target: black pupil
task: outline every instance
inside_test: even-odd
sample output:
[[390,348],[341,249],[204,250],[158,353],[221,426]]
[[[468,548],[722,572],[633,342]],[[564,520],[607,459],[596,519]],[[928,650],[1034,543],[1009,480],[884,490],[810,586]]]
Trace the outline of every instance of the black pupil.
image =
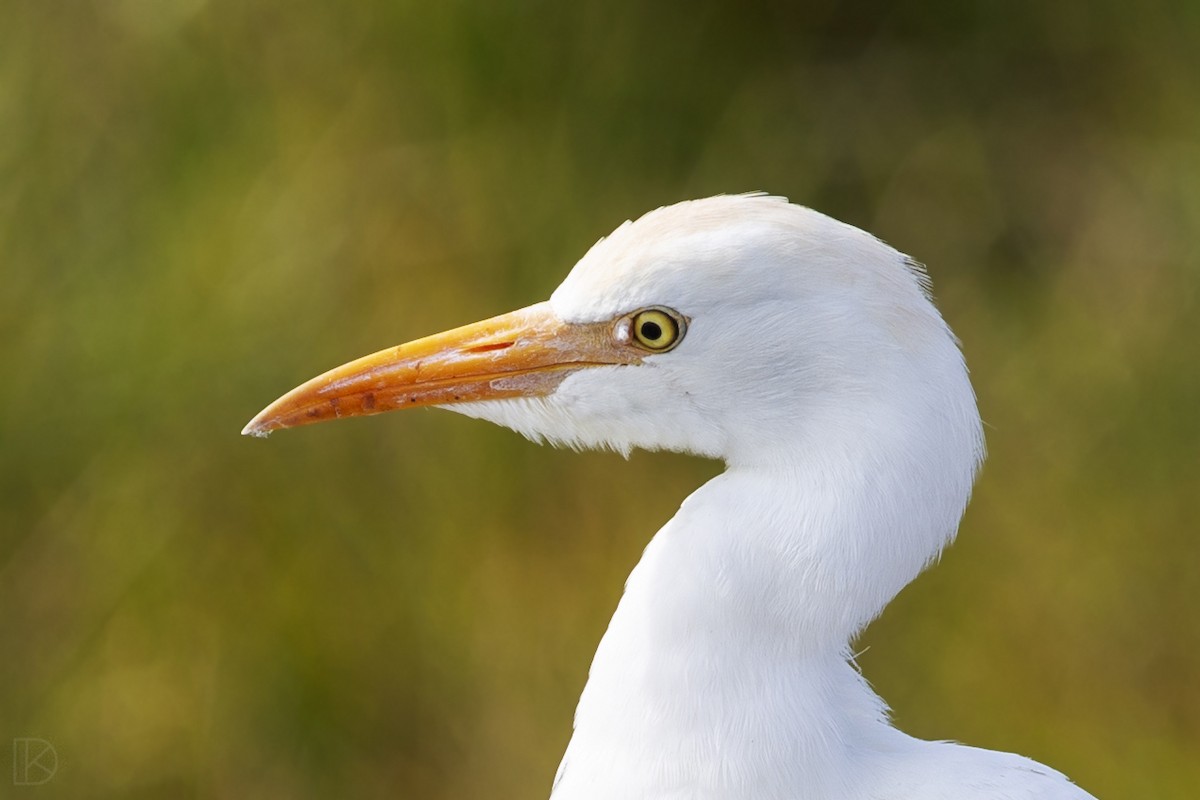
[[656,341],[662,336],[663,332],[661,326],[654,322],[647,321],[642,324],[641,329],[642,336],[646,339],[652,341]]

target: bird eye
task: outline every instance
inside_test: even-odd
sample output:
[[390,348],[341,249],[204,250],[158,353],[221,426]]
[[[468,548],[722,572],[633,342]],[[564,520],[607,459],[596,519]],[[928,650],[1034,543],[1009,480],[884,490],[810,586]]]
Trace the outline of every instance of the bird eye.
[[664,352],[671,349],[681,340],[684,330],[683,319],[675,312],[659,308],[651,308],[632,314],[631,323],[633,338],[638,346],[654,352]]

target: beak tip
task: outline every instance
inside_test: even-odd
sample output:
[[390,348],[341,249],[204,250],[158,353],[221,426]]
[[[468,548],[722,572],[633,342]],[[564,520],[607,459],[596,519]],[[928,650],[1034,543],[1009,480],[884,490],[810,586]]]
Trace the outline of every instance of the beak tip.
[[241,435],[259,438],[268,438],[274,428],[262,423],[260,417],[256,416],[241,430]]

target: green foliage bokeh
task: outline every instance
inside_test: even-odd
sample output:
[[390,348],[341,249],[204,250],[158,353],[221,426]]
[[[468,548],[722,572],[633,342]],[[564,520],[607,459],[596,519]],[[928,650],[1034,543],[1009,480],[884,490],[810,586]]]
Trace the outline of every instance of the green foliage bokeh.
[[[642,546],[688,492],[719,467],[682,456],[577,454],[538,448],[507,432],[436,410],[350,421],[252,441],[236,435],[249,416],[286,389],[331,366],[375,349],[543,299],[590,244],[627,218],[678,199],[763,188],[864,227],[929,265],[941,309],[962,340],[986,420],[991,454],[956,545],[862,636],[862,666],[908,732],[1025,753],[1061,769],[1099,797],[1194,800],[1200,783],[1200,4],[1186,2],[844,4],[835,2],[538,2],[263,0],[13,0],[0,6],[0,657],[0,754],[10,738],[38,737],[54,744],[60,769],[38,792],[51,797],[518,798],[546,796],[592,652]],[[34,787],[9,787],[0,768],[0,797],[33,795]]]

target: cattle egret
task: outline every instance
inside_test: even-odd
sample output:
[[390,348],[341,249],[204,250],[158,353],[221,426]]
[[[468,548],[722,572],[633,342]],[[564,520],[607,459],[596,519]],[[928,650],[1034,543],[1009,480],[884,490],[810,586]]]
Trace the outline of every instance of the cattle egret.
[[1056,771],[1017,755],[913,738],[892,727],[884,704],[853,664],[848,642],[953,539],[985,449],[974,394],[955,338],[931,301],[925,274],[917,263],[859,229],[778,198],[743,194],[683,202],[627,222],[588,251],[547,302],[366,356],[304,383],[266,408],[242,431],[253,436],[328,419],[434,405],[507,426],[535,440],[588,448],[672,450],[724,460],[727,470],[692,494],[649,543],[599,644],[551,793],[553,800],[1080,800],[1091,797]]

